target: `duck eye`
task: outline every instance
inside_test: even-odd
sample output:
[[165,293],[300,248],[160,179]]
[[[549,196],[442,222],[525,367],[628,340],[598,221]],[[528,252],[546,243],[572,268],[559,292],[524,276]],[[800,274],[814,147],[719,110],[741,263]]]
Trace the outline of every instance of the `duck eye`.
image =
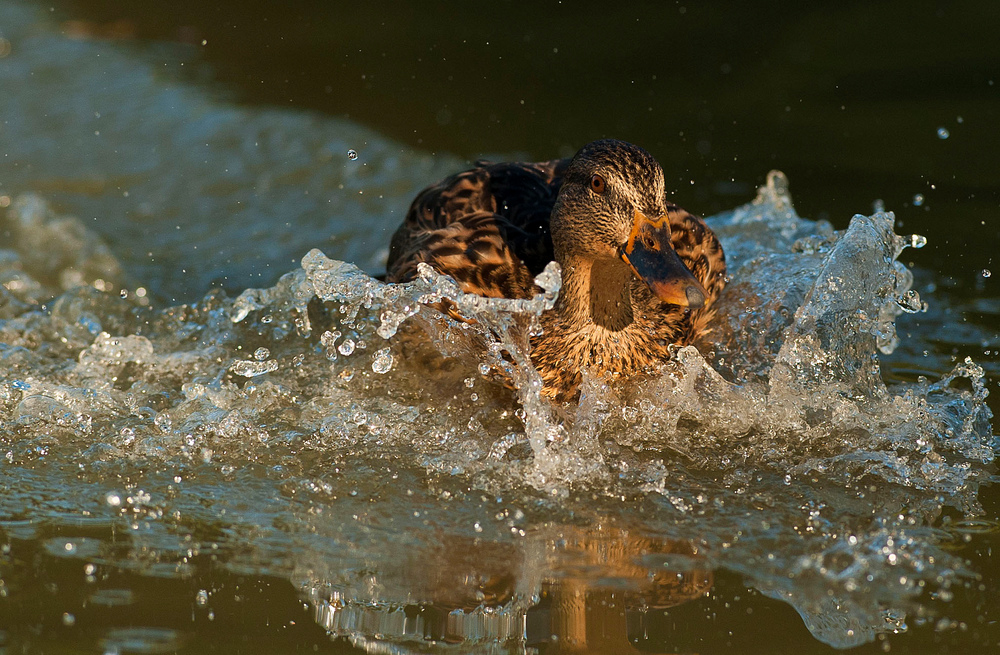
[[603,194],[606,188],[606,181],[601,175],[595,174],[590,178],[590,186],[591,190],[598,194]]

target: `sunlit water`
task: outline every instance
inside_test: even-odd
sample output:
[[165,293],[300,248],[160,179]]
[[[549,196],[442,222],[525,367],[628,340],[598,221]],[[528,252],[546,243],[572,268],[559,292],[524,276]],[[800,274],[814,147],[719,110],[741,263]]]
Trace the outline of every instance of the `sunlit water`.
[[[754,201],[708,220],[724,243],[731,273],[709,353],[679,348],[674,361],[640,379],[614,386],[588,377],[579,404],[555,407],[540,397],[540,379],[528,360],[528,336],[559,293],[559,269],[553,265],[537,280],[546,292],[528,301],[479,299],[427,268],[409,285],[385,285],[341,257],[377,271],[391,230],[412,191],[457,163],[413,153],[349,123],[277,111],[235,109],[208,99],[104,44],[64,39],[21,5],[5,4],[0,22],[13,51],[0,65],[3,85],[20,89],[0,100],[8,156],[1,166],[0,255],[0,596],[8,608],[32,606],[50,573],[27,568],[22,552],[69,566],[47,584],[75,589],[58,621],[107,651],[173,651],[213,619],[229,574],[290,580],[315,624],[372,653],[438,648],[485,652],[582,646],[618,652],[640,642],[659,618],[712,592],[713,576],[737,574],[751,589],[795,607],[813,638],[843,648],[948,618],[940,605],[978,577],[953,550],[957,535],[977,530],[980,486],[993,475],[994,445],[984,372],[973,360],[957,361],[945,375],[882,375],[879,358],[895,349],[916,354],[934,333],[898,337],[893,322],[902,314],[926,309],[898,255],[923,239],[895,234],[891,212],[855,216],[844,232],[796,216],[783,174],[772,173]],[[189,599],[190,620],[86,624],[83,610],[133,606],[138,593],[114,577],[124,570],[150,580],[199,578],[207,560],[214,571]],[[318,245],[273,284],[229,296],[209,286],[252,287],[256,274]],[[430,307],[445,297],[476,323],[455,323]],[[493,367],[505,368],[518,389],[510,392],[490,377]],[[926,362],[895,355],[895,370],[924,369]],[[966,517],[959,529],[942,529],[942,515]],[[74,102],[53,103],[57,87]],[[79,219],[52,207],[75,206]],[[28,629],[12,636],[30,645]]]

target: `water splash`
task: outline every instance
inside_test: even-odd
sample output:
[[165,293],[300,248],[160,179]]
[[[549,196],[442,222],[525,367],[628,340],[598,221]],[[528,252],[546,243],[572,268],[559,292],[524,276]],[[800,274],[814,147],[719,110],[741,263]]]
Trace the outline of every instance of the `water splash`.
[[[158,310],[92,285],[63,291],[40,266],[23,268],[18,258],[4,268],[34,292],[17,296],[0,326],[5,377],[0,380],[0,435],[9,465],[26,467],[67,457],[101,480],[108,466],[157,466],[216,475],[221,486],[253,478],[248,464],[265,467],[276,483],[317,499],[291,521],[310,534],[343,529],[319,520],[318,507],[334,511],[350,493],[327,479],[332,471],[385,465],[460,483],[498,497],[532,498],[552,512],[572,511],[578,516],[619,512],[624,497],[659,506],[654,529],[673,538],[699,540],[704,566],[738,572],[755,588],[794,605],[816,637],[838,646],[857,645],[899,625],[918,600],[919,581],[936,589],[962,574],[926,525],[947,503],[971,514],[979,510],[976,492],[994,457],[982,369],[968,360],[940,380],[888,385],[881,377],[879,355],[896,347],[895,317],[925,308],[897,256],[923,240],[894,234],[892,213],[856,216],[845,232],[797,217],[783,175],[773,172],[753,203],[709,220],[727,248],[732,280],[720,301],[716,331],[704,352],[687,346],[649,377],[614,384],[585,373],[579,404],[555,407],[541,396],[541,379],[530,362],[530,340],[560,291],[559,267],[552,263],[536,280],[540,293],[525,301],[465,295],[454,281],[424,266],[409,285],[383,284],[353,266],[312,251],[272,288],[248,290],[231,300],[216,292],[196,304]],[[362,605],[333,605],[316,595],[316,611],[349,633]],[[116,490],[114,508],[103,501],[106,487],[98,498],[110,511],[142,513],[151,501]],[[519,601],[503,611],[520,617],[545,575],[525,578]],[[362,496],[384,486],[389,472],[350,478]],[[507,615],[470,613],[464,618],[492,635]],[[517,534],[531,528],[518,520],[502,528]],[[43,290],[59,296],[42,310]],[[273,557],[288,558],[286,547],[276,544]]]

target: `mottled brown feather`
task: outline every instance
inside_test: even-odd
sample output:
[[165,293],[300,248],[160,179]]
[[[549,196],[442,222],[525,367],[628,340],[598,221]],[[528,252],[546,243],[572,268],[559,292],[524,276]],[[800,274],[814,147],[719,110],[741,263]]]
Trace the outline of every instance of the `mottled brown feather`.
[[[532,280],[554,257],[549,223],[564,173],[571,159],[534,163],[477,163],[474,169],[453,175],[421,192],[413,202],[402,225],[392,237],[386,277],[391,282],[405,282],[414,279],[419,261],[455,279],[464,291],[490,297],[528,298],[538,291]],[[707,332],[714,313],[711,307],[725,284],[726,269],[723,250],[713,231],[699,218],[668,202],[667,207],[671,231],[671,246],[709,294],[705,306],[692,312],[656,299],[642,281],[632,277],[631,292],[636,304],[635,329],[613,337],[590,325],[573,325],[553,311],[542,315],[543,334],[533,339],[532,359],[541,372],[547,396],[564,401],[576,396],[583,365],[612,376],[637,372],[670,359],[670,345],[693,343]]]

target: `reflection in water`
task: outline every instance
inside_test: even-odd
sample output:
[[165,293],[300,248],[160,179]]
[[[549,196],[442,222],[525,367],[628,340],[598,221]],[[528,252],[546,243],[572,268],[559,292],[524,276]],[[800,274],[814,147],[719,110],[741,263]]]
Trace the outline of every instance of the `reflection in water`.
[[669,609],[706,595],[712,586],[714,576],[691,543],[632,537],[626,531],[564,529],[528,533],[516,547],[487,542],[450,540],[444,547],[410,555],[414,563],[395,581],[411,590],[433,588],[416,604],[394,604],[354,598],[316,580],[308,584],[306,593],[315,610],[315,621],[334,635],[342,636],[369,652],[403,652],[386,644],[419,649],[428,642],[444,642],[484,652],[521,644],[551,652],[635,652],[633,631],[644,623],[649,612]]

